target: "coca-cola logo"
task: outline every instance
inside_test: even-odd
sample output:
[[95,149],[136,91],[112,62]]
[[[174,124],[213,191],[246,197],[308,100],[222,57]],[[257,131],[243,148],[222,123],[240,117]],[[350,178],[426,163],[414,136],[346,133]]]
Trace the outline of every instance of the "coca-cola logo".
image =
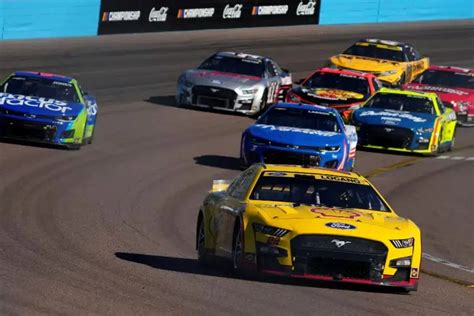
[[241,4],[237,4],[233,6],[227,4],[224,9],[223,14],[223,19],[237,19],[241,18],[243,5]]
[[309,2],[305,4],[304,1],[300,1],[300,2],[298,5],[297,10],[296,12],[297,16],[306,15],[314,15],[316,10],[316,1],[314,0],[309,0]]
[[162,7],[158,10],[154,7],[153,7],[149,14],[149,22],[164,22],[167,20],[167,16],[169,8],[167,7]]

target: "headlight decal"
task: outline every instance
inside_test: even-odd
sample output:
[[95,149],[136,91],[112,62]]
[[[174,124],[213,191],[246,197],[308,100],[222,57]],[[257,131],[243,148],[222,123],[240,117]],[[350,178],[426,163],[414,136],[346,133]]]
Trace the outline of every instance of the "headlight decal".
[[271,143],[270,141],[260,138],[250,135],[248,136],[248,140],[252,143],[256,145],[270,145]]
[[254,223],[253,226],[255,232],[264,233],[262,234],[271,235],[277,237],[282,237],[286,235],[289,231],[287,230],[271,226],[263,225],[265,224]]
[[258,89],[244,89],[242,90],[241,90],[243,95],[253,95],[257,93],[258,91]]
[[399,249],[413,247],[414,243],[414,238],[408,238],[406,239],[401,239],[391,240],[391,242],[395,248]]

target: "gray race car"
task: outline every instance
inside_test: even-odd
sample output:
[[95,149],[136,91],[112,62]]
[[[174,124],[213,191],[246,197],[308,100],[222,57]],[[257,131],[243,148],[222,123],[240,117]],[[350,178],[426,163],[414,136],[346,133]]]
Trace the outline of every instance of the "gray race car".
[[292,84],[291,74],[277,65],[274,61],[268,58],[249,54],[230,52],[220,52],[213,55],[206,60],[196,69],[188,70],[179,77],[177,86],[176,101],[178,105],[184,105],[202,107],[243,113],[247,115],[253,115],[263,111],[266,107],[283,99],[286,93]]

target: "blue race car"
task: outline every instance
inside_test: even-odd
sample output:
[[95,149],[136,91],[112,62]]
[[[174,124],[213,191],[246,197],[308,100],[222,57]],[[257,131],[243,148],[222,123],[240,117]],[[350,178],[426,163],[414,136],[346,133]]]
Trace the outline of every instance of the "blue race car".
[[348,125],[344,125],[343,120],[335,109],[313,105],[286,103],[280,103],[271,107],[251,126],[243,133],[241,144],[241,162],[246,166],[259,162],[274,164],[285,164],[315,166],[344,170],[351,170],[354,165],[357,142],[357,136],[355,127]]
[[59,75],[35,72],[14,72],[0,86],[0,137],[5,138],[38,142],[65,146],[72,149],[78,149],[83,145],[92,142],[94,133],[98,107],[95,98],[82,91],[81,87],[75,79]]
[[352,114],[352,123],[357,129],[359,140],[359,146],[368,148],[404,152],[408,152],[429,155],[436,154],[446,151],[451,151],[454,145],[456,130],[456,116],[453,110],[445,107],[443,103],[436,94],[383,88],[376,93],[364,104]]

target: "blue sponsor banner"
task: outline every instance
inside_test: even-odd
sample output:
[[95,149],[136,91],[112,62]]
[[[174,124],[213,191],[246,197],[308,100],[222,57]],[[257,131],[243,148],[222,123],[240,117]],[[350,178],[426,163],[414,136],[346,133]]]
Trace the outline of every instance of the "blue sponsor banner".
[[98,22],[99,18],[100,0],[0,0],[0,39],[20,39],[83,36],[97,35]]
[[395,22],[410,21],[437,20],[456,19],[470,19],[474,18],[474,0],[360,0],[356,1],[340,0],[322,0],[321,5],[320,24],[340,24],[373,23]]

